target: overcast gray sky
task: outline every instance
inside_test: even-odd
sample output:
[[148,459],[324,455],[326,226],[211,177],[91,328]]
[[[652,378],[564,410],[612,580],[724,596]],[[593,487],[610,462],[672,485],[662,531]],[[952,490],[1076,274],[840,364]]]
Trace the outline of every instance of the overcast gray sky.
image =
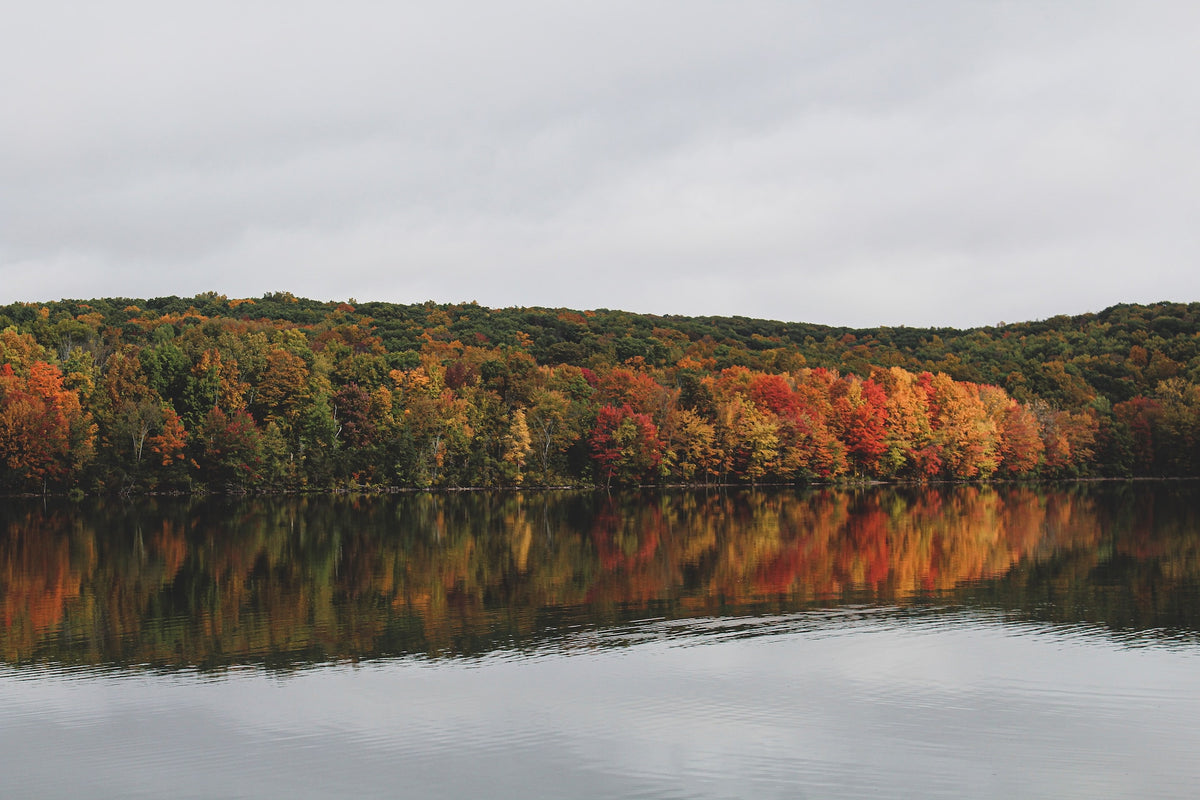
[[236,298],[280,290],[314,298],[619,308],[653,313],[730,314],[847,325],[981,325],[1097,310],[1121,301],[1200,300],[1200,2],[753,2],[529,2],[304,2],[108,0],[103,2],[5,2],[0,38],[0,302],[107,296],[190,295],[210,289]]

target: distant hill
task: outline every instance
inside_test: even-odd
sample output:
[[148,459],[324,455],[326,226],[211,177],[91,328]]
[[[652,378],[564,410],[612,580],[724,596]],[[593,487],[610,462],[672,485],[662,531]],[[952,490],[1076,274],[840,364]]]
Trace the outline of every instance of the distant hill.
[[[1200,303],[1119,304],[1098,313],[969,329],[892,327],[848,328],[737,317],[660,316],[602,309],[488,308],[475,304],[406,304],[315,301],[277,292],[246,302],[207,292],[192,298],[169,297],[146,300],[122,298],[0,306],[0,326],[34,324],[40,307],[50,310],[50,323],[98,312],[107,325],[124,325],[148,312],[179,315],[193,312],[200,317],[282,321],[313,327],[339,309],[351,320],[367,319],[389,353],[418,349],[425,332],[446,333],[463,341],[512,346],[519,331],[532,339],[531,353],[541,364],[609,364],[640,356],[654,367],[670,366],[691,346],[709,346],[719,367],[739,365],[770,369],[776,361],[790,362],[786,352],[802,356],[807,364],[866,374],[871,366],[896,365],[912,370],[944,371],[955,379],[996,384],[1022,399],[1038,397],[1064,403],[1079,401],[1080,382],[1116,403],[1152,391],[1160,380],[1178,376],[1200,382]],[[62,330],[49,332],[62,341]]]

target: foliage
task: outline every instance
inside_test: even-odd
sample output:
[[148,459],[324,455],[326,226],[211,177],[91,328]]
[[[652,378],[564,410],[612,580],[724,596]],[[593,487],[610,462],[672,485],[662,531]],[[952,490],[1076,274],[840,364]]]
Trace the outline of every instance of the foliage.
[[192,298],[108,299],[0,306],[0,488],[11,491],[62,491],[75,486],[109,493],[163,489],[325,489],[349,486],[418,487],[704,482],[795,482],[846,479],[920,480],[1200,474],[1200,304],[1121,305],[1097,314],[969,330],[889,328],[857,330],[741,318],[695,318],[533,308],[488,309],[477,305],[321,303],[279,292],[244,301],[207,293]]

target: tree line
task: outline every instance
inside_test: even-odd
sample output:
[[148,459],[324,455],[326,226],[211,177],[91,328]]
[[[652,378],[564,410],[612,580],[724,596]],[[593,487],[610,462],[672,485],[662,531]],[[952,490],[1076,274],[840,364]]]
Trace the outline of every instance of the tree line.
[[1100,314],[968,331],[886,328],[864,331],[736,318],[688,318],[558,309],[489,309],[476,305],[320,303],[280,292],[245,301],[209,293],[190,298],[114,299],[0,306],[0,489],[19,492],[276,491],[346,489],[895,480],[958,480],[1200,474],[1200,332],[1200,305],[1117,306]]

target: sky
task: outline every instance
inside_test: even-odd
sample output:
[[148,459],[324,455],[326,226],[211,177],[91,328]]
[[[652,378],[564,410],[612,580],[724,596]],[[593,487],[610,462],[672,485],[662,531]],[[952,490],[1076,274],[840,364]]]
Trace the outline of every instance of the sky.
[[313,299],[621,309],[656,314],[735,315],[841,325],[978,326],[1101,310],[1118,302],[1200,301],[1200,2],[1174,2],[857,2],[444,0],[433,2],[104,1],[7,3],[0,33],[0,303],[68,298],[188,296],[207,291],[243,298],[281,290]]

